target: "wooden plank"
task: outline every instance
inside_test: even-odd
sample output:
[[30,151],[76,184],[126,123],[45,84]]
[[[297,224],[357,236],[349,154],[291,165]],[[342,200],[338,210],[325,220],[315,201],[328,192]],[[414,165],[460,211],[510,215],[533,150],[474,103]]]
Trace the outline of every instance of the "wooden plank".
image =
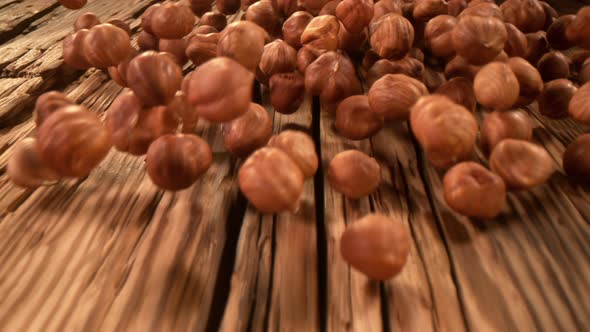
[[33,21],[40,17],[48,14],[53,10],[59,7],[59,4],[52,0],[25,0],[20,2],[10,1],[4,1],[0,2],[0,42],[3,42],[17,35],[25,29]]

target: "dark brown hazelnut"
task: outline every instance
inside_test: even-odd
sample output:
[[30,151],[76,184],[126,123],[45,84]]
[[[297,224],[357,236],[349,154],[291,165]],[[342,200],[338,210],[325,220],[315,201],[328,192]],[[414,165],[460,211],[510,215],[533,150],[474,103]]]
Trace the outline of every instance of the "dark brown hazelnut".
[[580,71],[584,63],[590,56],[590,51],[588,50],[577,50],[568,55],[572,64],[572,67],[573,71]]
[[112,79],[118,84],[123,87],[127,87],[127,71],[129,64],[132,59],[138,55],[138,51],[133,48],[132,47],[132,51],[126,60],[122,62],[117,66],[108,68],[108,72]]
[[446,0],[423,0],[419,1],[416,1],[413,11],[413,16],[415,20],[419,21],[426,22],[439,15],[444,15],[448,14],[448,4]]
[[568,78],[570,73],[570,68],[569,59],[562,53],[558,51],[552,51],[542,56],[537,65],[537,68],[544,82],[545,81],[549,81],[561,78]]
[[343,0],[336,7],[336,16],[344,26],[346,30],[352,33],[359,33],[367,27],[373,16],[374,10],[372,0]]
[[475,111],[477,102],[476,99],[472,81],[466,78],[462,77],[455,77],[444,83],[436,89],[436,94],[444,95],[457,104],[462,105],[468,110],[472,112]]
[[448,10],[448,14],[452,16],[458,16],[466,7],[467,9],[467,0],[448,0],[447,3]]
[[414,29],[411,23],[401,15],[395,14],[387,14],[378,20],[370,25],[370,44],[373,50],[382,58],[395,59],[400,59],[404,57],[412,47],[414,40]]
[[157,3],[147,8],[141,17],[141,26],[144,31],[152,35],[154,35],[153,29],[152,28],[153,16],[155,12],[161,5],[162,4]]
[[127,59],[132,50],[129,35],[123,30],[111,24],[102,24],[94,26],[83,40],[83,50],[86,58],[91,65],[98,68],[106,68],[117,65]]
[[207,25],[212,26],[218,31],[222,31],[227,25],[227,21],[226,16],[221,13],[217,12],[208,12],[204,14],[200,17],[199,24],[202,25]]
[[158,49],[159,40],[156,36],[152,35],[145,31],[141,31],[138,35],[137,39],[138,45],[140,50],[145,51],[152,50],[157,51]]
[[59,180],[60,176],[54,171],[46,166],[41,159],[37,145],[37,139],[29,137],[17,142],[14,147],[7,165],[6,172],[11,181],[18,186],[28,188],[36,188],[45,185],[54,183]]
[[516,190],[530,189],[547,181],[554,171],[553,160],[547,151],[542,147],[526,141],[513,139],[508,138],[501,141],[493,150],[489,160],[490,167],[494,173],[498,174],[502,178],[509,189]]
[[481,126],[480,141],[483,152],[488,156],[497,144],[503,140],[509,138],[530,141],[532,138],[533,130],[531,122],[528,115],[524,112],[520,110],[513,110],[509,111],[495,111],[485,115],[483,122]]
[[[207,12],[211,11],[214,1],[215,0],[190,0],[190,7],[194,15],[201,17]],[[235,0],[228,3],[222,1],[221,4],[217,4],[217,9],[224,14],[228,14],[223,11],[219,8],[229,9],[235,10],[229,14],[234,14],[237,8],[234,9],[233,6],[240,6]]]
[[352,57],[361,58],[363,55],[365,50],[365,46],[368,41],[368,29],[365,29],[358,33],[350,33],[340,22],[340,26],[338,34],[339,40],[339,48],[344,51]]
[[304,11],[304,9],[301,2],[296,0],[276,0],[276,8],[280,14],[285,17],[289,17],[293,15],[295,12],[300,11]]
[[192,31],[195,24],[195,17],[192,11],[188,7],[176,2],[166,2],[155,10],[151,19],[151,27],[154,35],[161,39],[180,39],[187,35]]
[[578,46],[585,49],[590,49],[590,6],[583,6],[576,14],[574,20],[570,23],[566,29],[566,35],[567,39],[574,43]]
[[295,71],[297,67],[297,51],[281,39],[278,39],[265,45],[258,69],[258,78],[261,83],[268,84],[268,79],[272,76],[279,73],[289,73]]
[[534,67],[524,59],[519,57],[514,57],[509,59],[507,63],[515,75],[519,83],[520,90],[520,94],[515,105],[517,107],[522,107],[530,104],[537,99],[543,88],[543,82],[541,76],[535,67]]
[[373,84],[368,92],[368,100],[372,111],[378,114],[386,120],[408,120],[411,108],[420,97],[429,94],[426,86],[421,82],[408,76],[401,74],[387,74],[378,80]]
[[197,27],[186,37],[190,40],[191,37],[197,34],[203,34],[218,33],[219,31],[214,27],[206,25],[201,26]]
[[575,15],[564,15],[555,20],[548,29],[546,35],[549,43],[553,49],[561,50],[565,50],[570,48],[574,46],[574,43],[567,39],[566,34],[566,30],[569,25],[575,19]]
[[310,47],[304,46],[299,49],[297,53],[297,67],[300,72],[304,74],[308,66],[312,63],[318,58],[311,49]]
[[79,9],[83,7],[87,4],[87,0],[58,0],[59,3],[63,6],[71,10],[75,10]]
[[433,92],[437,90],[441,85],[447,81],[443,73],[427,67],[425,70],[424,75],[424,79],[423,81],[429,92]]
[[298,1],[299,5],[303,7],[305,10],[315,16],[316,16],[320,13],[319,12],[323,7],[329,0],[302,0]]
[[476,98],[479,103],[485,107],[496,110],[506,110],[512,107],[517,101],[520,94],[520,87],[518,79],[508,64],[500,62],[492,62],[482,67],[476,75],[474,81],[474,89]]
[[146,158],[146,167],[147,173],[154,184],[162,189],[175,191],[185,189],[193,185],[200,176],[207,171],[212,162],[212,153],[210,148],[206,141],[194,135],[186,134],[168,134],[160,137],[150,145]]
[[304,180],[303,172],[292,158],[281,149],[270,147],[264,147],[254,152],[244,163],[240,169],[238,175],[238,180],[240,189],[252,205],[262,212],[267,213],[279,212],[288,210],[295,211],[299,208],[301,194],[303,190]]
[[421,62],[422,63],[424,63],[425,57],[424,52],[420,49],[415,47],[411,49],[410,50],[407,55],[408,57],[413,58]]
[[281,73],[272,75],[269,81],[270,99],[271,104],[275,111],[284,114],[292,114],[298,110],[305,96],[305,90],[304,77],[298,72],[294,72],[290,73]]
[[584,84],[588,82],[590,82],[590,59],[587,59],[583,64],[580,70],[578,79],[580,84]]
[[198,34],[194,35],[189,39],[186,51],[186,54],[191,61],[197,66],[199,66],[204,63],[216,57],[217,55],[217,46],[219,39],[219,33],[211,33],[209,34]]
[[63,55],[64,63],[71,67],[75,69],[86,69],[91,67],[92,65],[89,63],[84,51],[84,41],[89,34],[89,30],[83,29],[73,34],[68,35],[63,42]]
[[525,57],[531,64],[536,65],[542,56],[549,51],[550,47],[546,35],[545,31],[539,31],[535,33],[530,33],[525,35],[527,39],[527,45],[528,49]]
[[570,101],[568,107],[568,111],[571,117],[576,121],[585,124],[590,124],[590,83],[586,83],[579,88],[575,92]]
[[322,15],[314,18],[310,21],[301,35],[301,44],[305,46],[317,56],[329,51],[335,51],[338,47],[339,38],[338,37],[338,33],[340,26],[338,19],[336,17],[328,15]]
[[130,25],[124,21],[119,19],[112,19],[108,21],[107,22],[107,23],[115,26],[123,30],[131,37],[132,35],[132,33]]
[[[240,1],[241,5],[241,10],[244,12],[246,12],[249,7],[255,3],[259,1],[257,0],[242,0]],[[277,10],[278,12],[278,4],[277,0],[272,0],[272,4],[276,11]]]
[[134,91],[137,96],[145,106],[150,106],[166,105],[172,101],[177,90],[179,90],[183,78],[182,74],[182,70],[175,60],[173,56],[167,53],[159,53],[152,51],[148,51],[134,58],[129,64],[127,71],[127,83],[130,89]]
[[166,52],[172,55],[176,61],[181,67],[188,62],[188,58],[186,54],[187,44],[187,40],[183,38],[184,39],[160,39],[158,48],[160,52]]
[[176,115],[182,122],[182,133],[193,133],[196,128],[198,117],[195,108],[188,103],[188,97],[184,91],[178,91],[175,95],[174,99],[167,107],[170,112]]
[[275,10],[270,0],[260,0],[249,6],[245,14],[246,20],[254,23],[266,30],[269,35],[275,35],[279,32],[281,27],[279,14]]
[[[216,8],[222,13],[226,15],[231,15],[237,13],[239,10],[241,5],[241,1],[239,0],[219,0],[217,1],[216,2]],[[211,8],[210,6],[208,10],[212,9]]]
[[578,137],[572,142],[568,146],[563,156],[563,167],[565,172],[568,176],[580,181],[587,183],[590,178],[590,134],[583,134]]
[[471,1],[468,6],[468,7],[463,10],[458,16],[460,18],[467,16],[472,16],[493,17],[502,20],[504,20],[502,12],[500,8],[495,3],[487,1],[488,2],[481,2]]
[[367,83],[371,86],[378,80],[387,74],[403,74],[420,81],[424,80],[425,69],[424,65],[418,60],[408,57],[406,57],[400,60],[394,61],[383,59],[376,62],[368,71],[366,75]]
[[[420,98],[412,108],[410,115],[410,126],[417,140],[425,152],[428,159],[435,167],[442,168],[449,167],[456,163],[469,158],[475,146],[478,129],[477,123],[473,115],[467,109],[460,105],[455,103],[445,96],[439,95],[432,95]],[[461,131],[456,129],[461,127]]]
[[103,126],[98,116],[81,106],[73,106],[63,107],[46,119],[39,128],[37,134],[38,142],[37,146],[43,163],[63,177],[83,177],[87,175],[104,159],[111,147],[111,140],[109,131]]
[[341,1],[342,3],[342,0],[330,0],[332,1],[328,1],[322,8],[319,13],[319,16],[324,15],[329,15],[336,16],[336,8]]
[[551,81],[545,84],[544,88],[538,98],[538,104],[540,113],[550,118],[557,119],[566,118],[568,115],[568,107],[572,98],[577,90],[576,86],[570,81],[566,79],[556,79],[558,80]]
[[545,14],[545,22],[543,28],[546,31],[554,21],[559,16],[557,12],[552,6],[547,3],[543,1],[539,1],[544,10]]
[[444,72],[446,78],[449,79],[455,77],[463,77],[472,80],[476,77],[475,76],[481,67],[479,66],[473,65],[468,62],[463,58],[459,56],[456,56],[450,61],[446,64]]
[[362,60],[361,65],[361,69],[367,71],[378,61],[380,60],[380,59],[379,55],[374,52],[375,51],[368,49],[365,53]]
[[304,11],[298,11],[289,17],[284,23],[282,27],[282,32],[284,40],[290,45],[298,50],[301,46],[301,36],[310,21],[313,19],[312,15]]
[[262,146],[266,145],[272,134],[272,120],[267,110],[263,107],[255,103],[251,103],[249,109],[242,115],[228,122],[223,124],[223,131],[224,143],[226,150],[235,155],[242,158],[246,157],[254,151]]
[[83,29],[89,29],[101,23],[99,19],[94,13],[90,12],[83,14],[77,18],[74,24],[74,31],[76,32]]
[[336,112],[336,117],[334,125],[339,134],[347,138],[354,140],[360,140],[368,138],[374,135],[383,127],[384,121],[380,115],[372,111],[369,105],[368,97],[364,95],[356,95],[344,99],[338,106]]
[[408,232],[402,222],[380,214],[370,214],[348,225],[342,235],[340,241],[340,251],[343,258],[347,262],[354,268],[372,279],[379,280],[386,280],[394,277],[401,272],[406,263],[411,243]]
[[481,165],[474,162],[462,162],[452,167],[445,175],[443,181],[445,201],[453,210],[465,216],[470,217],[489,219],[493,218],[500,214],[506,205],[506,186],[501,177],[493,173]]
[[349,150],[339,153],[330,161],[328,173],[328,179],[334,190],[343,194],[347,197],[353,199],[358,199],[371,194],[376,191],[381,181],[380,165],[375,159],[360,151],[356,150]]
[[382,0],[375,3],[374,8],[374,14],[371,23],[375,22],[384,16],[388,14],[393,14],[391,13],[402,15],[402,3],[397,0]]
[[455,17],[447,15],[440,15],[428,21],[425,29],[425,33],[424,37],[426,46],[434,56],[446,58],[452,56],[456,53],[452,45],[452,32],[457,23],[457,19]]
[[528,47],[526,35],[520,31],[517,27],[507,22],[505,25],[507,32],[507,40],[504,47],[504,50],[508,56],[513,57],[524,57],[527,55]]
[[494,17],[489,17],[468,15],[460,18],[452,33],[452,43],[454,48],[458,55],[465,59],[470,63],[476,65],[482,65],[494,59],[504,48],[505,43],[507,39],[507,31],[504,22]]
[[39,128],[46,119],[51,115],[62,108],[69,106],[74,105],[74,102],[61,93],[56,91],[51,91],[41,95],[37,100],[35,105],[34,112],[34,117],[37,128]]
[[232,59],[225,57],[217,57],[203,64],[197,68],[188,83],[188,95],[189,103],[196,108],[197,114],[201,117],[212,122],[226,122],[234,119],[240,116],[246,112],[250,105],[252,97],[252,87],[254,79],[254,74]]
[[311,64],[307,68],[305,72],[305,83],[306,91],[314,96],[319,96],[322,101],[327,102],[334,102],[339,101],[347,97],[361,92],[361,87],[360,82],[356,75],[355,67],[349,58],[337,52],[327,52],[320,56]]
[[264,30],[256,24],[248,21],[239,21],[229,25],[221,32],[217,48],[217,55],[231,58],[235,60],[254,73],[258,65],[264,49],[265,41],[268,35]]
[[545,12],[539,1],[535,0],[508,0],[500,5],[505,22],[513,24],[518,28],[525,33],[534,32],[542,30],[545,24],[546,17]]
[[319,161],[316,153],[314,141],[312,139],[309,135],[303,132],[295,130],[283,130],[280,134],[272,136],[268,143],[268,147],[276,148],[281,150],[291,157],[291,158],[298,166],[302,172],[305,178],[310,178],[314,176],[318,168]]

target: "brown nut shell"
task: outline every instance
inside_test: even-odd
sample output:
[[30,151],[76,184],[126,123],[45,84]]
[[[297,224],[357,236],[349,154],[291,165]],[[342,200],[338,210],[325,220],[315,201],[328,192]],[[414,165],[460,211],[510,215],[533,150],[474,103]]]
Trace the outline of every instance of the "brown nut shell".
[[578,75],[579,83],[583,85],[584,84],[590,82],[590,59],[587,59],[582,65]]
[[304,11],[298,11],[294,13],[283,23],[282,30],[283,39],[290,45],[295,49],[299,49],[301,46],[301,36],[303,32],[309,23],[313,19],[312,15]]
[[505,110],[511,108],[517,101],[520,94],[520,87],[518,79],[508,64],[500,62],[492,62],[482,67],[476,75],[474,81],[474,90],[477,101],[485,107],[496,110]]
[[588,183],[590,179],[590,134],[583,134],[578,137],[572,142],[568,146],[563,156],[563,167],[566,174],[574,179]]
[[539,1],[535,0],[508,0],[499,5],[505,22],[513,24],[522,31],[526,33],[542,30],[545,24],[546,17],[545,12]]
[[256,24],[248,21],[239,21],[229,25],[221,32],[217,48],[217,55],[234,59],[245,67],[254,73],[259,63],[264,49],[265,41],[268,35],[263,29]]
[[510,23],[506,23],[505,25],[507,32],[507,38],[506,42],[504,46],[504,50],[508,56],[513,57],[526,57],[528,50],[528,42],[525,34],[516,27]]
[[343,0],[336,6],[335,15],[340,21],[342,23],[346,30],[352,33],[360,33],[363,29],[367,27],[373,16],[374,12],[373,0]]
[[316,153],[314,141],[312,139],[309,135],[303,132],[295,130],[283,130],[280,134],[272,136],[268,142],[268,146],[279,149],[286,153],[298,166],[302,172],[305,178],[313,177],[318,168],[319,161]]
[[340,24],[338,20],[335,16],[327,15],[321,15],[313,18],[307,25],[301,35],[301,44],[306,46],[314,55],[318,56],[329,51],[335,51],[339,46],[339,40],[338,35]]
[[550,50],[550,46],[544,31],[538,31],[538,32],[526,34],[525,36],[527,39],[527,45],[528,49],[525,57],[531,64],[536,65],[541,57]]
[[173,100],[175,93],[179,90],[183,78],[182,74],[182,70],[176,62],[174,57],[167,53],[159,53],[152,51],[148,51],[136,57],[130,61],[127,71],[127,83],[129,87],[140,99],[144,105],[149,106],[167,105]]
[[224,144],[227,151],[239,157],[246,157],[254,151],[262,146],[266,145],[272,134],[272,119],[265,108],[255,103],[251,103],[248,111],[239,117],[223,124],[223,130]]
[[75,69],[86,69],[92,66],[88,61],[85,55],[84,48],[84,41],[89,34],[89,30],[83,29],[73,34],[67,35],[63,42],[63,55],[64,63]]
[[358,150],[348,150],[337,154],[330,162],[328,173],[328,179],[334,190],[343,194],[347,197],[353,199],[357,199],[371,194],[376,191],[381,181],[380,165],[375,159]]
[[573,107],[570,102],[577,91],[577,87],[570,81],[566,79],[559,79],[546,83],[543,90],[537,99],[540,113],[550,118],[557,119],[566,118],[568,115],[568,108]]
[[558,50],[565,50],[570,48],[574,46],[574,43],[567,38],[566,34],[566,30],[569,25],[574,21],[576,15],[565,15],[556,19],[547,30],[547,39],[552,48]]
[[533,130],[531,122],[528,115],[524,112],[520,110],[513,110],[509,111],[495,111],[485,115],[484,119],[481,126],[480,141],[483,152],[488,156],[498,143],[505,139],[509,138],[528,141],[532,139]]
[[268,79],[275,74],[293,72],[297,67],[297,53],[295,49],[281,39],[276,39],[276,40],[265,45],[264,49],[258,68],[258,78],[261,83],[268,84]]
[[461,18],[452,32],[452,43],[455,50],[459,55],[473,65],[482,65],[492,60],[501,53],[508,37],[507,31],[504,22],[494,17],[489,17],[468,15]]
[[368,93],[368,100],[372,111],[378,114],[386,120],[408,120],[411,108],[421,96],[427,95],[428,91],[426,87],[422,82],[402,74],[387,74],[375,82],[371,87]]
[[196,34],[190,38],[186,50],[186,54],[193,64],[199,66],[204,63],[216,57],[217,55],[217,47],[219,39],[219,33],[210,33],[208,34]]
[[590,83],[586,83],[579,88],[573,95],[570,100],[568,106],[568,111],[570,116],[576,121],[580,123],[586,124],[590,124]]
[[291,114],[297,111],[302,103],[305,96],[305,90],[304,77],[298,72],[293,72],[291,73],[281,73],[273,75],[269,80],[270,102],[274,109],[278,112],[284,114]]
[[33,113],[34,113],[34,117],[37,128],[39,128],[46,119],[51,115],[62,108],[69,106],[74,105],[74,102],[68,98],[62,93],[55,91],[51,91],[41,95],[37,100],[35,106]]
[[98,25],[101,23],[99,18],[94,13],[90,12],[82,14],[78,17],[74,23],[74,32],[76,32],[83,29],[90,29],[94,26]]
[[354,140],[360,140],[368,138],[377,133],[383,126],[384,122],[381,116],[371,110],[367,95],[356,95],[344,99],[338,106],[336,112],[336,117],[334,125],[339,134],[347,138]]
[[558,51],[553,51],[543,55],[537,64],[537,68],[542,77],[543,81],[549,81],[562,78],[568,78],[570,74],[570,60],[562,53]]
[[458,16],[460,18],[467,16],[472,16],[493,17],[502,20],[504,20],[502,12],[499,6],[498,6],[492,1],[481,1],[476,0],[470,1],[468,7],[463,10]]
[[183,66],[188,62],[188,58],[186,54],[187,44],[187,40],[183,38],[184,39],[160,39],[158,48],[160,52],[165,52],[171,54],[179,65],[179,66]]
[[106,68],[117,65],[127,59],[132,50],[130,42],[130,38],[127,32],[113,25],[107,23],[94,26],[83,40],[84,45],[83,49],[85,57],[92,66],[99,68]]
[[461,77],[455,77],[444,83],[437,88],[435,92],[436,94],[443,95],[447,97],[454,102],[465,107],[468,111],[474,112],[476,108],[477,103],[473,86],[473,82],[467,78]]
[[382,59],[374,63],[366,73],[366,80],[369,86],[371,86],[378,80],[388,74],[402,74],[423,82],[425,75],[425,68],[422,62],[414,58],[408,56],[400,60],[395,61]]
[[536,99],[543,89],[543,81],[537,69],[524,59],[519,57],[514,57],[509,59],[507,63],[515,75],[519,83],[519,96],[515,105],[517,107],[522,107],[531,104]]
[[453,56],[455,51],[452,45],[452,32],[457,23],[457,19],[453,16],[447,15],[439,15],[428,21],[425,29],[424,36],[426,46],[434,56],[445,58]]
[[156,3],[147,8],[141,17],[141,26],[143,30],[144,31],[152,35],[154,35],[153,29],[152,28],[153,16],[155,12],[161,5],[160,3]]
[[415,35],[414,28],[410,22],[402,16],[394,13],[382,17],[377,21],[371,24],[370,29],[370,44],[372,48],[380,57],[390,59],[401,59],[407,54],[412,47]]
[[37,146],[37,139],[29,137],[22,140],[16,143],[12,151],[6,167],[6,172],[11,181],[18,186],[28,188],[36,188],[43,185],[50,184],[59,180],[60,176],[54,171],[46,166],[41,159]]
[[71,10],[75,10],[79,9],[83,7],[87,4],[87,0],[58,0],[59,3],[63,6]]
[[350,59],[338,52],[327,52],[319,57],[311,64],[307,68],[305,72],[305,85],[307,92],[314,96],[319,96],[322,101],[327,102],[334,102],[339,101],[351,95],[360,93],[361,89],[360,82],[357,77],[355,68]]
[[192,31],[195,24],[195,17],[190,8],[177,2],[166,2],[157,8],[153,13],[151,20],[151,28],[154,35],[161,39],[180,39],[187,35]]
[[455,77],[463,77],[472,80],[476,77],[475,76],[481,67],[479,66],[473,65],[468,62],[460,56],[456,56],[447,63],[444,70],[445,77],[448,79]]
[[157,51],[158,47],[159,41],[157,37],[145,31],[141,31],[138,35],[137,40],[139,49],[143,51],[152,50]]
[[[216,3],[215,2],[217,10],[226,15],[230,15],[235,14],[239,10],[241,5],[241,1],[239,0],[217,0]],[[208,10],[210,10],[212,6],[209,6]]]
[[590,49],[590,6],[585,6],[580,8],[576,15],[574,19],[568,26],[566,29],[566,35],[567,39],[573,42],[578,46],[585,49]]
[[215,12],[211,11],[213,12],[208,12],[204,14],[200,17],[199,24],[202,26],[206,25],[214,27],[217,31],[222,31],[227,25],[227,20],[225,15],[219,12]]
[[245,14],[246,20],[254,23],[263,28],[270,35],[276,35],[281,30],[280,19],[281,19],[278,13],[273,6],[270,0],[259,0],[254,3],[248,7]]

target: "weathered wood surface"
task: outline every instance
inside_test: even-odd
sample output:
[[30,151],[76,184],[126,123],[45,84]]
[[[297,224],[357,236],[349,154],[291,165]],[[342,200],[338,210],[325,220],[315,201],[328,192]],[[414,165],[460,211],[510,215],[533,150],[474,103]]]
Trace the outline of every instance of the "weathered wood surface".
[[[122,89],[100,71],[73,72],[62,67],[61,43],[79,12],[66,11],[52,1],[0,0],[0,151],[0,331],[186,331],[190,330],[255,331],[269,330],[302,331],[590,331],[590,188],[568,181],[561,169],[561,156],[567,145],[587,129],[568,120],[554,121],[542,117],[532,108],[527,110],[536,124],[534,139],[551,153],[559,170],[547,184],[530,191],[510,194],[508,210],[495,220],[471,220],[453,213],[442,200],[441,173],[429,166],[404,123],[391,124],[370,140],[353,142],[338,136],[333,130],[333,118],[308,98],[297,113],[287,116],[274,113],[274,131],[293,128],[309,132],[317,142],[321,158],[320,173],[306,182],[302,208],[295,214],[262,215],[252,208],[238,190],[235,175],[241,162],[225,153],[219,127],[200,123],[197,131],[214,149],[214,165],[192,188],[176,193],[159,191],[145,174],[144,159],[113,152],[89,177],[35,190],[20,189],[9,183],[4,170],[14,142],[35,133],[31,113],[36,96],[47,90],[58,88],[101,116]],[[373,282],[344,263],[339,252],[339,238],[347,223],[374,210],[399,218],[413,237],[407,266],[397,279],[382,283]],[[376,193],[362,200],[349,200],[331,189],[326,177],[329,160],[337,153],[354,147],[374,156],[381,165],[383,182]],[[124,18],[137,33],[139,14],[154,1],[94,0],[81,12],[94,11],[102,18]],[[573,1],[548,1],[565,13],[574,11],[580,5]],[[259,88],[255,100],[268,106],[268,92]]]

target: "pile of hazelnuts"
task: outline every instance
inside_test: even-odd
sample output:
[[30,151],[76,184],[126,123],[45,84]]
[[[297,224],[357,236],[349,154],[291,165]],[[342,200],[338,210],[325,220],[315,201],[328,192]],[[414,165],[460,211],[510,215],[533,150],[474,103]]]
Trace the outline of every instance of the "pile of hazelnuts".
[[[297,211],[305,180],[315,175],[319,163],[313,140],[303,132],[288,130],[272,137],[271,115],[261,106],[252,102],[252,89],[255,79],[266,87],[274,110],[286,115],[298,111],[306,93],[319,98],[323,111],[335,114],[334,128],[341,136],[355,141],[370,138],[389,122],[406,120],[429,161],[434,167],[447,170],[443,180],[445,201],[454,211],[469,217],[491,219],[505,210],[507,190],[526,190],[546,182],[555,170],[551,156],[542,147],[530,142],[533,130],[529,114],[521,109],[536,102],[541,115],[554,119],[569,118],[590,125],[590,7],[582,7],[576,15],[559,16],[549,4],[535,0],[505,0],[499,7],[494,1],[475,0],[217,0],[213,11],[212,0],[189,0],[158,3],[143,12],[137,50],[131,46],[129,26],[118,20],[103,23],[90,12],[77,19],[73,33],[64,40],[64,62],[75,69],[101,68],[128,91],[119,96],[109,108],[104,125],[95,114],[76,104],[59,92],[49,92],[39,97],[34,111],[38,128],[36,138],[27,138],[18,144],[8,165],[8,174],[16,184],[33,187],[57,181],[61,177],[84,177],[100,163],[113,145],[119,151],[146,157],[147,173],[156,185],[167,190],[179,190],[190,187],[213,163],[209,144],[194,134],[197,121],[221,124],[226,150],[244,160],[238,175],[239,187],[251,204],[263,212]],[[348,226],[341,239],[341,254],[353,266],[373,279],[388,279],[399,273],[406,261],[411,241],[402,221],[372,213]],[[375,193],[382,179],[379,162],[359,150],[345,150],[330,161],[327,178],[335,190],[354,200]],[[563,166],[569,177],[585,180],[590,179],[590,133],[574,140],[564,153]],[[479,135],[479,146],[490,169],[472,160]],[[242,9],[245,19],[228,25],[226,17]],[[59,1],[68,8],[80,9],[87,1]],[[479,104],[485,115],[480,129],[474,114]],[[182,68],[190,61],[197,68],[183,76]],[[194,29],[196,15],[201,25]]]

